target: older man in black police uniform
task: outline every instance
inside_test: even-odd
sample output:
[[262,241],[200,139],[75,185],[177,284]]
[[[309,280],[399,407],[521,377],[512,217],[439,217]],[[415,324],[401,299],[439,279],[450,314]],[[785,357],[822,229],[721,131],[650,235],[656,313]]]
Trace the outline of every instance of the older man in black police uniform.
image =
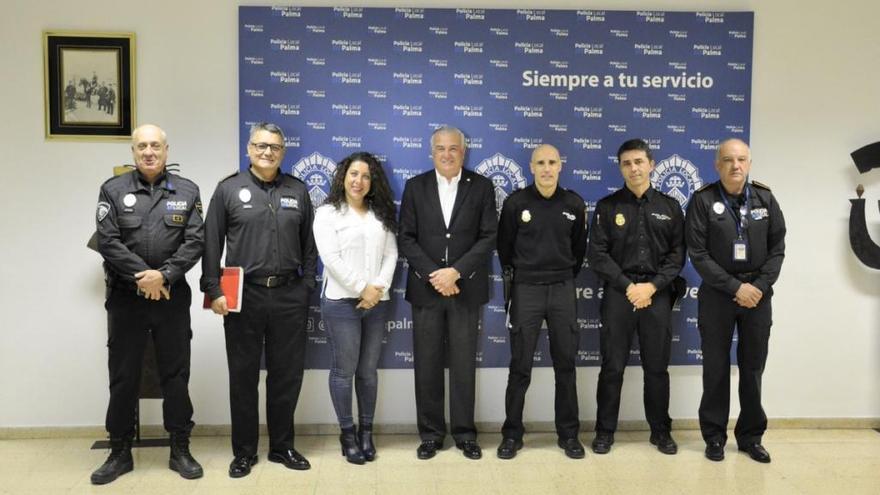
[[498,458],[511,460],[523,445],[522,440],[525,430],[522,418],[526,391],[530,383],[534,354],[542,324],[547,321],[555,381],[555,422],[559,446],[569,458],[580,459],[586,455],[577,437],[579,429],[578,406],[576,386],[576,360],[579,341],[579,331],[576,319],[575,278],[581,269],[586,249],[587,233],[585,205],[578,193],[559,187],[559,177],[562,167],[561,156],[555,147],[543,143],[533,151],[529,165],[535,181],[532,185],[510,195],[504,203],[500,217],[497,247],[501,265],[506,273],[512,272],[512,290],[508,308],[511,350],[511,357],[505,403],[506,417],[502,430],[503,439],[497,450]]
[[450,413],[451,433],[458,447],[468,459],[478,459],[482,456],[474,420],[476,349],[480,307],[488,301],[488,262],[495,240],[497,227],[493,188],[489,179],[462,168],[466,151],[464,134],[454,127],[441,127],[431,135],[431,150],[434,169],[407,180],[401,203],[399,249],[408,260],[406,299],[412,304],[414,357],[417,421],[421,442],[417,450],[418,459],[431,459],[441,447],[446,436],[444,358],[448,358],[450,390]]
[[162,392],[164,426],[171,436],[170,468],[189,480],[203,476],[203,469],[190,454],[189,445],[193,410],[188,391],[191,331],[190,322],[191,291],[184,274],[198,261],[203,249],[203,225],[199,189],[194,183],[165,170],[168,147],[165,132],[155,125],[142,125],[132,132],[132,150],[137,170],[108,180],[101,187],[97,209],[98,250],[103,257],[107,284],[108,339],[110,398],[106,419],[106,428],[110,435],[111,453],[107,460],[91,477],[92,484],[105,484],[134,469],[131,451],[144,350],[149,333],[153,337]]
[[[251,127],[247,149],[250,169],[230,175],[219,183],[212,198],[206,219],[205,250],[201,287],[211,300],[211,309],[217,314],[223,315],[229,371],[233,459],[229,468],[229,476],[235,478],[247,476],[256,462],[259,435],[258,390],[261,356],[265,348],[266,366],[266,410],[269,439],[269,460],[296,470],[309,470],[310,464],[294,447],[294,414],[303,379],[306,342],[306,321],[310,290],[314,288],[317,254],[312,232],[313,211],[305,184],[298,179],[280,171],[285,148],[283,131],[275,124],[259,123]],[[226,247],[225,266],[243,267],[244,287],[240,313],[230,312],[219,284],[221,271],[220,261],[225,243]]]
[[698,296],[699,328],[702,340],[703,368],[703,395],[699,410],[700,427],[707,446],[704,454],[712,461],[723,461],[729,415],[730,377],[730,348],[735,327],[738,335],[737,360],[740,373],[739,388],[740,413],[734,431],[739,449],[758,462],[770,463],[770,455],[760,443],[768,422],[761,404],[761,380],[767,356],[770,330],[772,321],[771,302],[773,287],[780,273],[785,251],[784,239],[786,231],[783,215],[775,198],[768,187],[756,181],[748,181],[752,162],[749,146],[739,139],[728,139],[719,145],[715,165],[720,181],[702,187],[691,199],[686,216],[686,240],[691,261],[703,280]]
[[604,454],[610,452],[617,426],[622,383],[634,333],[638,333],[641,363],[644,371],[643,397],[646,417],[651,429],[650,441],[664,454],[677,454],[677,446],[670,434],[671,422],[668,412],[670,390],[668,369],[671,343],[670,316],[676,296],[675,282],[685,260],[684,219],[679,202],[651,187],[650,176],[655,164],[648,144],[639,138],[623,142],[618,151],[618,162],[625,186],[600,200],[595,210],[591,229],[588,256],[590,266],[604,282],[601,316],[600,347],[602,360],[597,389],[597,411],[596,434],[591,447],[596,454]]

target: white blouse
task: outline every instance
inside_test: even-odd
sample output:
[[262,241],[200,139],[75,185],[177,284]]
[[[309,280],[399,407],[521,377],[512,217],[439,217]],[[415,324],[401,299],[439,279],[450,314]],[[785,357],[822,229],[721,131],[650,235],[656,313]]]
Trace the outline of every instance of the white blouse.
[[369,284],[385,287],[381,300],[390,300],[391,285],[398,257],[395,233],[387,230],[378,218],[370,210],[363,217],[345,204],[338,211],[333,205],[325,204],[317,209],[313,225],[313,231],[318,252],[324,265],[322,295],[328,299],[359,298],[362,290]]

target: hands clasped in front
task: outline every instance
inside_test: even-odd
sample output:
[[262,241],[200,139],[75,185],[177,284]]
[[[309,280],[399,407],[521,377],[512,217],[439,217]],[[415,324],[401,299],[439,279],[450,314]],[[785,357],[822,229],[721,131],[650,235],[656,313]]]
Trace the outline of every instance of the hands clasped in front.
[[460,290],[456,283],[461,277],[460,273],[453,266],[436,270],[429,274],[429,280],[435,290],[445,297],[450,297],[459,294]]
[[157,270],[149,269],[135,274],[136,283],[139,290],[143,294],[146,299],[157,301],[163,297],[170,301],[170,291],[164,286],[165,282],[165,278],[161,272]]
[[361,309],[370,309],[376,306],[379,302],[384,293],[384,287],[382,286],[368,284],[361,292],[359,302],[356,308]]
[[631,283],[626,290],[626,296],[630,303],[633,304],[635,310],[640,309],[644,309],[652,304],[652,295],[656,292],[656,288],[650,281],[645,283]]
[[740,287],[735,294],[734,301],[741,306],[747,308],[755,308],[763,297],[763,292],[752,284],[748,283],[742,283]]

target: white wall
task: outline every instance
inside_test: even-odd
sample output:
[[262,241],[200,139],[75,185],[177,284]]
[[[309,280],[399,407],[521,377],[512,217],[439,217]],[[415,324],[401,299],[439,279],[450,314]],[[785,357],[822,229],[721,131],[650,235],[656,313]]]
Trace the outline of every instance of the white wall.
[[[0,144],[5,155],[0,183],[0,406],[0,427],[102,425],[108,397],[102,279],[99,256],[83,247],[92,230],[97,190],[113,166],[131,161],[127,143],[48,142],[44,138],[41,33],[42,29],[121,30],[137,33],[137,121],[158,123],[168,131],[171,161],[183,163],[185,174],[201,185],[203,198],[209,198],[217,179],[237,167],[237,2],[155,0],[150,2],[5,0],[0,8],[0,61],[4,70],[0,83]],[[847,234],[848,202],[858,181],[866,184],[870,226],[879,240],[880,215],[872,202],[880,196],[880,171],[859,178],[847,153],[880,137],[880,33],[876,28],[880,4],[874,1],[642,1],[593,3],[552,0],[541,5],[547,8],[592,8],[756,11],[752,131],[753,177],[772,185],[785,211],[789,227],[787,257],[774,299],[775,321],[764,384],[765,406],[771,418],[810,417],[880,418],[880,273],[862,267],[849,251]],[[229,423],[225,353],[220,319],[195,308],[191,390],[198,424]],[[382,371],[378,422],[414,424],[412,372]],[[333,415],[326,389],[326,371],[307,372],[297,417],[300,423],[333,423]],[[700,369],[696,367],[673,368],[671,415],[675,418],[695,418],[700,395]],[[506,369],[479,370],[477,421],[502,421]],[[552,421],[552,372],[536,370],[526,409],[529,420]],[[630,368],[625,386],[621,419],[642,419],[640,370]],[[597,368],[579,369],[581,418],[594,419]],[[373,0],[371,6],[452,7],[441,2]],[[481,0],[481,6],[499,8],[534,6],[534,2]],[[158,407],[148,407],[145,423],[161,423]],[[187,277],[195,287],[200,274],[197,266]]]

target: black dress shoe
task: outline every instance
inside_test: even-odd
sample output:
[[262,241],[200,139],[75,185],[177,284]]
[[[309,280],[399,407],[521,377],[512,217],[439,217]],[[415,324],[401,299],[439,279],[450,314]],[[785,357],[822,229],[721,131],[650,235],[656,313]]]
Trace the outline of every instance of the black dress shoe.
[[282,464],[289,469],[298,470],[307,470],[311,467],[309,462],[307,459],[294,449],[290,449],[282,451],[270,451],[268,458],[269,461]]
[[724,460],[724,446],[721,442],[717,441],[711,441],[707,443],[705,451],[705,457],[710,460],[718,462]]
[[598,432],[591,443],[591,448],[594,453],[599,454],[605,454],[609,453],[614,442],[614,437],[613,433],[605,432]]
[[742,446],[742,445],[738,447],[739,450],[748,453],[751,459],[761,463],[770,463],[771,459],[770,455],[764,447],[759,443],[753,443],[746,445]]
[[497,450],[497,457],[504,460],[513,459],[517,455],[517,451],[521,449],[523,445],[523,441],[508,437],[503,439]]
[[652,432],[650,439],[650,444],[657,446],[657,448],[662,454],[673,455],[677,453],[677,445],[670,433],[665,431],[663,432]]
[[250,474],[252,466],[258,462],[258,458],[255,454],[254,456],[238,456],[234,458],[229,467],[229,476],[232,478],[241,478]]
[[579,440],[575,437],[564,439],[558,439],[558,446],[564,450],[566,456],[573,459],[581,459],[585,457],[585,451],[583,446]]
[[482,451],[479,445],[476,440],[464,440],[466,441],[457,442],[456,445],[457,448],[463,451],[463,454],[466,458],[474,460],[480,459],[482,456]]
[[437,441],[433,440],[423,440],[417,450],[417,455],[418,459],[425,460],[433,458],[436,454],[438,450],[442,448],[442,442]]

